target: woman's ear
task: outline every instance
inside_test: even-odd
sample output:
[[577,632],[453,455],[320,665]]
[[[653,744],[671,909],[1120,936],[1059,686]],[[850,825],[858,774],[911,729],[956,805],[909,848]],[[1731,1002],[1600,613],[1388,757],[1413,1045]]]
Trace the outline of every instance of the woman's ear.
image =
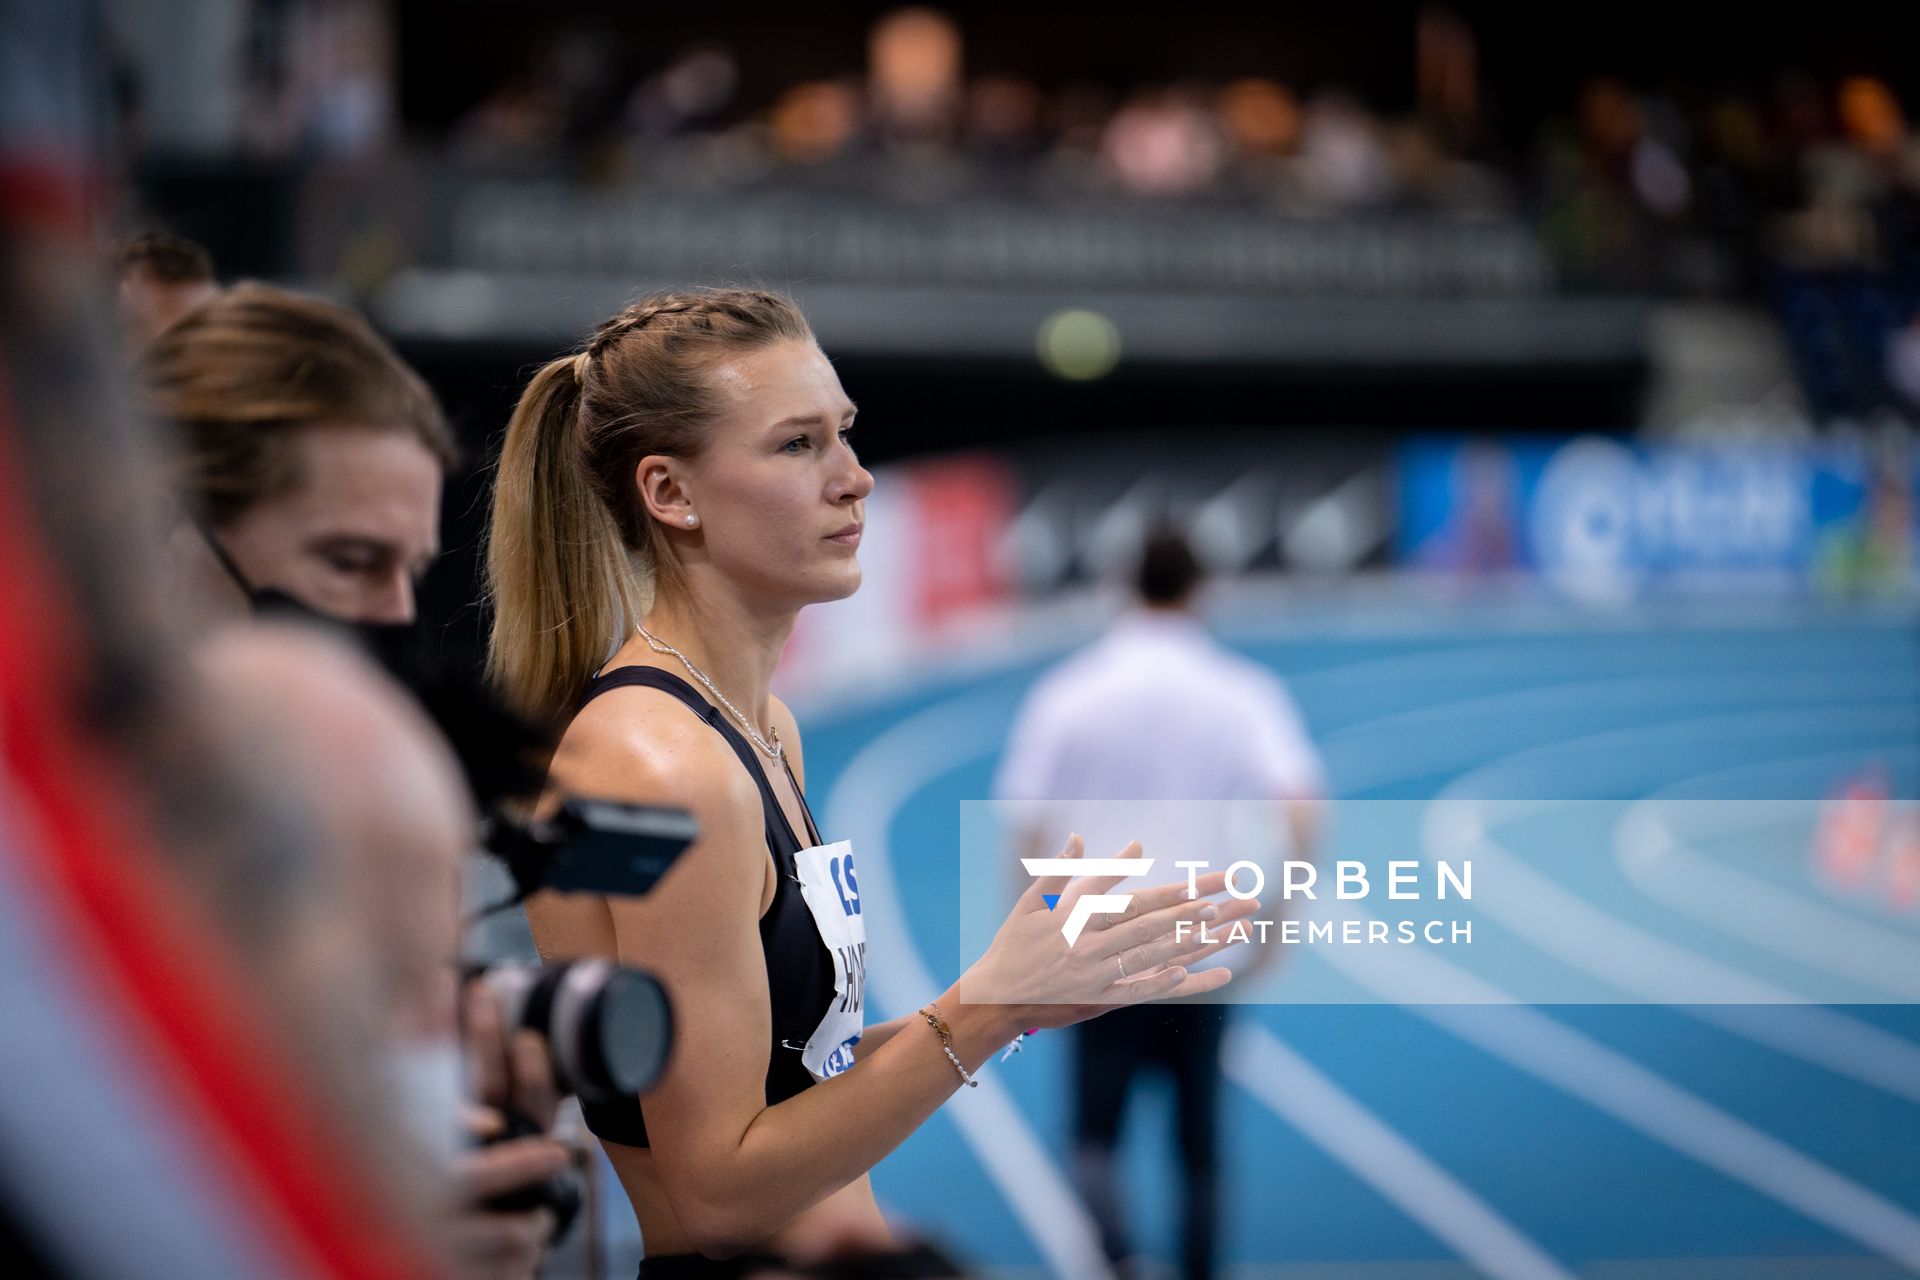
[[698,528],[698,513],[683,483],[681,460],[661,455],[649,455],[636,464],[635,481],[641,504],[649,517],[676,529]]

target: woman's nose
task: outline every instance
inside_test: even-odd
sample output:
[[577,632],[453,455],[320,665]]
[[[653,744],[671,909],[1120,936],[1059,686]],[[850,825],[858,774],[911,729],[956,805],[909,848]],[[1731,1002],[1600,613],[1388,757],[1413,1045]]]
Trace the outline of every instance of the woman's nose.
[[854,458],[849,450],[848,456],[849,468],[837,479],[836,500],[843,500],[850,498],[857,500],[863,499],[871,493],[874,486],[874,480],[872,474]]

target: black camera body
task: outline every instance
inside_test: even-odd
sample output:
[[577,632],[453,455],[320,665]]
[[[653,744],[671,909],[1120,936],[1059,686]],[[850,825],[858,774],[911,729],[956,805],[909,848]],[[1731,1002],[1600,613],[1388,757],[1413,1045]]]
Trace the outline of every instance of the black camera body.
[[685,809],[623,803],[567,796],[552,817],[523,822],[498,809],[482,823],[484,847],[506,866],[516,885],[515,902],[539,890],[594,893],[616,896],[640,896],[650,891],[677,858],[698,837],[697,823]]

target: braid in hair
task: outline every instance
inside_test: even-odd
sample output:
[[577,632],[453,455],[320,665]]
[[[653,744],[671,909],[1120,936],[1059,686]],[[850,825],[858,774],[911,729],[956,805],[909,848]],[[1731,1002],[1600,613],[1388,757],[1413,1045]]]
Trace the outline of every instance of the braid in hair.
[[497,476],[488,571],[496,611],[488,665],[507,696],[526,711],[549,716],[567,712],[590,676],[650,606],[655,584],[676,574],[674,547],[640,502],[634,474],[640,460],[653,454],[687,459],[699,453],[717,409],[710,369],[718,359],[785,340],[812,342],[811,328],[790,298],[766,291],[726,288],[660,294],[639,300],[597,327],[581,350],[552,362],[537,374],[511,420]]
[[[654,295],[632,304],[596,328],[585,349],[590,361],[599,359],[634,333],[657,334],[667,346],[701,345],[714,340],[752,345],[760,335],[780,329],[778,336],[812,336],[789,299],[766,291],[739,289],[715,289]],[[798,332],[792,332],[792,321],[798,321]]]

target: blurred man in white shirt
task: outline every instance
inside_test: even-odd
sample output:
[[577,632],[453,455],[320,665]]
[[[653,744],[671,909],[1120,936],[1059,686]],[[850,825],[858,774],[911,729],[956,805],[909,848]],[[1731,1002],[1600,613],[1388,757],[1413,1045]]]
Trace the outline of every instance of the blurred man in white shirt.
[[[1113,856],[1132,838],[1166,871],[1175,859],[1208,859],[1216,869],[1248,854],[1244,817],[1270,816],[1279,829],[1261,862],[1272,885],[1280,857],[1306,857],[1315,841],[1324,774],[1294,703],[1277,676],[1214,642],[1193,610],[1203,571],[1183,537],[1166,530],[1147,538],[1135,582],[1140,602],[1100,640],[1041,678],[1021,707],[996,779],[995,796],[1011,808],[1024,855],[1039,845],[1057,847],[1069,827],[1084,834],[1090,855]],[[1075,1174],[1111,1258],[1122,1263],[1132,1254],[1115,1182],[1113,1152],[1132,1079],[1143,1067],[1164,1066],[1174,1078],[1184,1188],[1183,1273],[1190,1280],[1212,1280],[1218,1215],[1217,1130],[1219,1051],[1229,1006],[1191,1003],[1121,1009],[1075,1027]],[[1277,945],[1238,947],[1237,982],[1250,981],[1280,955]]]

